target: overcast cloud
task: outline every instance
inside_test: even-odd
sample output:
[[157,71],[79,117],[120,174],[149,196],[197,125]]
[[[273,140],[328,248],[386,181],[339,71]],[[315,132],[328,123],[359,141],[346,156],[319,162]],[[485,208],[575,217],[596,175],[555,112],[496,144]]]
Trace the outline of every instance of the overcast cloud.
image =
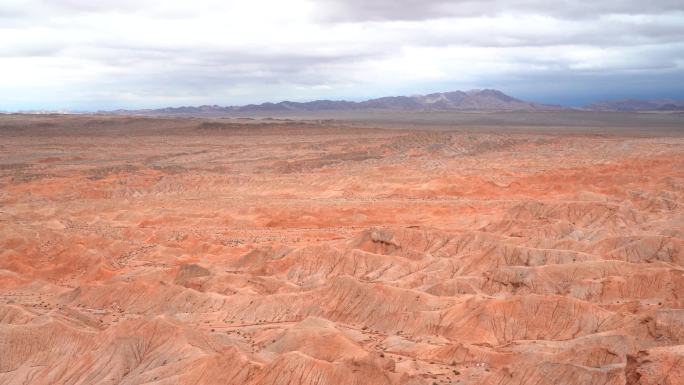
[[280,100],[359,99],[395,94],[410,94],[474,88],[497,88],[516,96],[536,101],[576,105],[604,98],[623,97],[684,97],[684,2],[680,0],[618,1],[475,0],[471,1],[415,0],[249,0],[1,0],[0,5],[0,110],[37,109],[64,109],[87,110],[209,104],[227,105]]

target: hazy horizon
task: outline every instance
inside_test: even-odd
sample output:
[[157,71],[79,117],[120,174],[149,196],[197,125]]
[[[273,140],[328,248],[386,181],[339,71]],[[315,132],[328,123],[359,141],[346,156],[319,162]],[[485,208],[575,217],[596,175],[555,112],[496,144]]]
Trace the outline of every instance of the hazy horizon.
[[[249,105],[258,105],[268,103],[293,102],[303,103],[324,100],[362,102],[373,98],[341,98],[333,99],[329,98],[313,99],[291,99],[254,101],[254,102],[239,104],[225,104],[215,103],[193,104],[159,105],[151,105],[146,107],[124,106],[112,108],[86,109],[54,108],[31,108],[8,110],[0,109],[0,113],[43,112],[61,112],[84,113],[91,113],[124,110],[150,110],[168,108],[191,107],[209,106],[232,107],[237,107]],[[638,100],[665,99],[684,100],[684,96],[664,97],[659,95],[647,96],[642,95],[634,97],[617,95],[610,97],[588,99],[584,102],[571,104],[563,103],[554,103],[547,100],[536,98],[526,98],[504,92],[509,96],[515,97],[524,101],[544,104],[557,105],[566,108],[581,108],[593,103],[605,101],[624,100],[633,99]],[[413,96],[456,91],[470,91],[485,88],[475,88],[477,89],[454,90],[450,90],[427,92],[421,94],[391,95],[382,95],[376,97],[378,98],[389,96]]]
[[579,106],[605,99],[639,98],[684,98],[684,5],[679,1],[653,1],[646,10],[638,1],[565,2],[477,0],[473,1],[386,1],[296,0],[285,3],[271,0],[240,1],[197,0],[193,2],[163,1],[8,0],[0,4],[0,83],[0,111],[37,110],[89,111],[207,105],[243,105],[253,103],[326,99],[359,101],[383,96],[424,94],[457,90],[492,88],[523,100],[567,106]]

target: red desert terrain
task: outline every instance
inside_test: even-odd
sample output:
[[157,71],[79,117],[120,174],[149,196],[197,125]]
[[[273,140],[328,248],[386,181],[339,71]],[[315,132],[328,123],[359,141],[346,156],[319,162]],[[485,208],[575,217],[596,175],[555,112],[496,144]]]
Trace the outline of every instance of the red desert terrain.
[[513,126],[480,124],[474,119],[455,124],[383,123],[376,120],[276,120],[8,115],[0,117],[0,384],[203,384],[265,385],[418,384],[557,385],[684,384],[684,130],[680,120],[667,129],[597,122],[597,129],[545,117],[547,124],[526,126],[524,116]]

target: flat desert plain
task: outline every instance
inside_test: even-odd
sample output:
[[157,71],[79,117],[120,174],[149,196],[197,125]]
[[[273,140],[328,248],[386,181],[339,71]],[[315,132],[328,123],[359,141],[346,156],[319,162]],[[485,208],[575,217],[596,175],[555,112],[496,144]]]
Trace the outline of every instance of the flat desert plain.
[[529,116],[477,115],[432,121],[421,115],[411,119],[349,118],[341,120],[155,118],[123,116],[0,116],[0,385],[37,384],[152,384],[317,385],[366,384],[608,385],[639,384],[680,385],[684,383],[684,116],[587,114],[545,114],[538,125]]

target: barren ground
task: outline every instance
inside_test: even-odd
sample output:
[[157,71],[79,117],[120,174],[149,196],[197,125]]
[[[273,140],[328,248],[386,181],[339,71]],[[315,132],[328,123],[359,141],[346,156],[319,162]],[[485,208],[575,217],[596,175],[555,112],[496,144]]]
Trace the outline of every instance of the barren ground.
[[545,115],[544,124],[532,124],[524,115],[508,125],[492,115],[434,122],[382,119],[326,121],[48,116],[0,116],[0,384],[428,384],[553,385],[684,384],[684,118],[648,116],[602,121],[599,113],[572,125],[573,117]]

